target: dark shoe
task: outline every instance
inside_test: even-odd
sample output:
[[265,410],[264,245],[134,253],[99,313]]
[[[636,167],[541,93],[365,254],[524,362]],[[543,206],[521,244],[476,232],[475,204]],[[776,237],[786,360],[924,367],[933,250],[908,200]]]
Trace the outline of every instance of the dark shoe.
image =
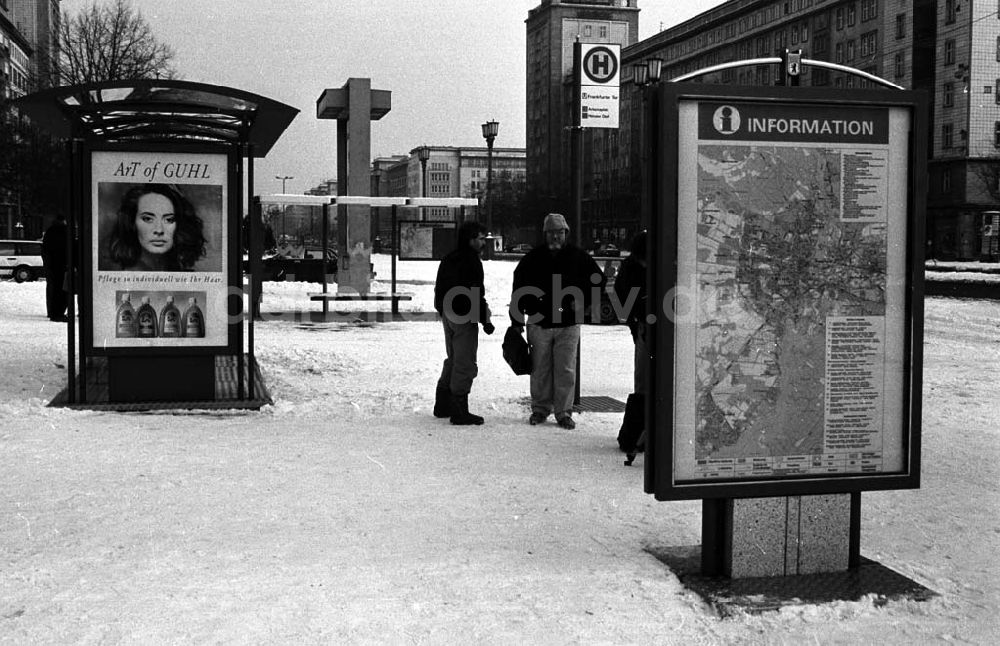
[[473,414],[468,411],[468,395],[452,395],[450,400],[451,406],[451,411],[450,422],[454,425],[481,425],[485,422],[483,417]]
[[437,418],[451,417],[451,402],[450,404],[451,395],[450,390],[446,388],[437,387],[435,395],[435,404],[433,410],[433,415]]
[[557,424],[564,429],[571,430],[575,429],[576,425],[572,417],[568,416],[564,416],[557,420]]
[[543,423],[546,419],[548,415],[540,413],[534,411],[530,416],[528,421],[530,425],[537,425]]

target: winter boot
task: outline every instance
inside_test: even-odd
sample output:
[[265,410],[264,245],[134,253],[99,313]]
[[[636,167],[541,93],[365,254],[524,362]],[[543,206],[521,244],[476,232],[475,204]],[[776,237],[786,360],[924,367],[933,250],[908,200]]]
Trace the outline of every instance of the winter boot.
[[480,416],[470,413],[468,409],[468,395],[451,395],[451,411],[450,422],[454,425],[480,425],[484,423],[484,418]]
[[626,465],[630,465],[636,454],[644,450],[645,438],[645,417],[644,394],[634,393],[628,396],[621,430],[618,436],[618,442],[621,451],[627,453]]
[[435,395],[435,403],[433,411],[433,415],[437,418],[451,417],[451,394],[449,389],[438,386]]

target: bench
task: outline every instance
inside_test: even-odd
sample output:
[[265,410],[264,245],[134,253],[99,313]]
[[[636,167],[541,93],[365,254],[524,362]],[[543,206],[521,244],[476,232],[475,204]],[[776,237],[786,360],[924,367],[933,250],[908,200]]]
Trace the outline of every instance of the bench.
[[359,294],[344,294],[329,292],[309,293],[308,295],[311,301],[397,301],[409,301],[413,299],[414,294],[409,292],[386,293],[382,292],[363,295]]

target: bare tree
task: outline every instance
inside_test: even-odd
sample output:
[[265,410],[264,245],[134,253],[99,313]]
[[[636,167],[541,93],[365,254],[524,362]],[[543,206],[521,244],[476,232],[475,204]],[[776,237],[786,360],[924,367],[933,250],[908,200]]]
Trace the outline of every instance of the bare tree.
[[59,35],[60,63],[56,72],[58,85],[70,85],[106,81],[163,78],[171,78],[175,75],[171,63],[175,55],[172,48],[156,39],[149,25],[139,12],[134,9],[128,0],[117,0],[104,6],[96,3],[63,20]]

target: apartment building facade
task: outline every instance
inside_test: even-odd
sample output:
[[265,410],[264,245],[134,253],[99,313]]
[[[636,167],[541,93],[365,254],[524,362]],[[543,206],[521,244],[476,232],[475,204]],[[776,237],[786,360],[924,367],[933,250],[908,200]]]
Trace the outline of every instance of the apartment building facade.
[[[928,254],[941,259],[998,259],[996,234],[1000,229],[1000,4],[995,0],[729,0],[691,19],[624,48],[622,56],[621,128],[616,132],[586,132],[584,139],[584,222],[589,211],[619,211],[618,222],[625,221],[620,211],[633,212],[641,189],[639,143],[642,133],[642,94],[630,81],[632,66],[657,57],[663,61],[662,82],[721,63],[778,56],[785,50],[801,50],[805,58],[837,63],[873,74],[904,88],[927,91],[930,103],[927,197]],[[777,65],[757,65],[710,73],[697,79],[702,82],[744,85],[773,85],[777,80]],[[804,86],[843,88],[884,87],[853,74],[805,65],[799,83]],[[529,156],[529,186],[536,177],[545,177],[535,162],[546,158],[531,152],[551,146],[556,134],[539,135],[529,124],[527,136]],[[528,122],[535,110],[531,88],[538,83],[537,56],[532,56],[532,15],[528,18]],[[619,7],[588,8],[611,19]],[[571,114],[565,98],[561,131]],[[552,56],[562,47],[550,46]],[[542,12],[547,3],[532,12]]]

